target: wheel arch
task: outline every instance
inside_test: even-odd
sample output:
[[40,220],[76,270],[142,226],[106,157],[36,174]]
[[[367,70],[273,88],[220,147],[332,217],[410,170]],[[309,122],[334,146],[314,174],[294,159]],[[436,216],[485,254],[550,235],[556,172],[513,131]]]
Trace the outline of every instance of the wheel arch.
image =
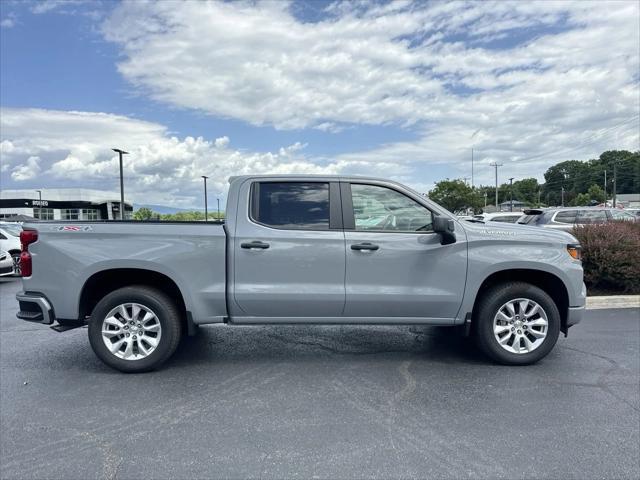
[[477,314],[477,309],[483,294],[490,288],[499,284],[511,282],[522,282],[534,285],[546,292],[551,297],[558,308],[561,319],[561,330],[566,336],[568,329],[567,325],[569,302],[569,295],[565,284],[562,279],[552,273],[541,270],[520,268],[496,271],[485,278],[475,295],[471,319],[475,318]]
[[90,315],[97,304],[104,296],[120,288],[136,285],[142,285],[154,288],[164,293],[175,302],[184,324],[190,333],[192,329],[192,323],[191,316],[186,307],[185,301],[179,287],[171,278],[164,274],[153,270],[138,268],[114,268],[97,272],[87,279],[82,288],[79,301],[79,319],[83,320]]

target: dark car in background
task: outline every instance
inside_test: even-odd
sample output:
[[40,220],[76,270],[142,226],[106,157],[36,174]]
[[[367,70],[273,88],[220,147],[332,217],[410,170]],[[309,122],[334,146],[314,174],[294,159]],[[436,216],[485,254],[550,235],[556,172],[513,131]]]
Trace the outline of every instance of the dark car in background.
[[601,207],[561,207],[557,208],[537,209],[524,210],[524,215],[519,219],[517,223],[526,225],[565,230],[570,231],[575,225],[602,224],[612,221],[620,220],[627,221],[637,221],[637,217],[631,213],[620,209]]

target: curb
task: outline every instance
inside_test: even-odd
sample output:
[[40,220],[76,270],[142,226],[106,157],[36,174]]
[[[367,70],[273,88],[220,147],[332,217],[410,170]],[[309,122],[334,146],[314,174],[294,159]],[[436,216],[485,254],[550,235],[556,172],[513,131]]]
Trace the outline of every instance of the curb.
[[587,310],[602,309],[631,308],[640,308],[640,295],[617,295],[615,296],[595,296],[587,297],[586,308]]

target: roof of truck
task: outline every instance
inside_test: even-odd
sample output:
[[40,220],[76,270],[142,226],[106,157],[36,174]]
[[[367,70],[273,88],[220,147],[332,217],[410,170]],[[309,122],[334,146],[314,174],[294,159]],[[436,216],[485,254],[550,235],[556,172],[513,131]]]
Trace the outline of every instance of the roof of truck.
[[244,180],[249,179],[307,179],[311,178],[316,179],[345,180],[343,181],[354,180],[372,180],[374,181],[398,183],[392,180],[383,178],[366,176],[350,175],[314,174],[262,174],[260,175],[242,175],[229,177],[229,183],[238,179]]

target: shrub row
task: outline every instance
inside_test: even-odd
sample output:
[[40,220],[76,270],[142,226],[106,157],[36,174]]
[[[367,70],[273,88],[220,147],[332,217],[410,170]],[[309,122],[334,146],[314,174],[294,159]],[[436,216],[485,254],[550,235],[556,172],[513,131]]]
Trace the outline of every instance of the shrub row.
[[579,241],[583,249],[583,264],[586,284],[588,288],[634,294],[640,293],[640,223],[618,221],[599,225],[587,225],[575,227],[573,233]]

